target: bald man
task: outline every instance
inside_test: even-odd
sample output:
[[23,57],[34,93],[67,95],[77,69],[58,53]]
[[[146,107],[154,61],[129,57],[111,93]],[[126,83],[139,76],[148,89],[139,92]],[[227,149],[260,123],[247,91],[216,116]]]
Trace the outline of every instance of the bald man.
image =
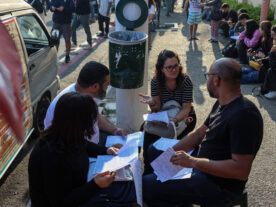
[[[145,202],[151,207],[171,207],[176,206],[181,203],[185,203],[188,205],[192,203],[201,204],[221,204],[229,201],[243,192],[250,172],[253,161],[261,145],[263,134],[263,121],[260,113],[255,105],[241,94],[240,86],[241,72],[241,67],[235,60],[228,58],[223,58],[214,62],[211,66],[209,71],[205,74],[207,79],[207,88],[210,96],[217,99],[210,113],[204,123],[197,129],[186,136],[177,144],[173,147],[175,154],[171,159],[172,164],[194,169],[190,179],[172,180],[162,183],[156,180],[156,174],[151,174],[143,177],[143,194]],[[152,145],[149,149],[149,154],[156,155],[161,154]],[[195,148],[194,152],[191,156],[186,153]]]

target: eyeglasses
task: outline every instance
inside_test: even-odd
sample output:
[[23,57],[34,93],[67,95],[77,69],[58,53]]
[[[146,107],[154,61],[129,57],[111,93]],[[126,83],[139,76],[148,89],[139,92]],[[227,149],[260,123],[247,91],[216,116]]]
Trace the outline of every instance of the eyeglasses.
[[204,75],[205,79],[208,80],[208,76],[211,75],[218,75],[218,73],[211,73],[205,72]]
[[164,67],[164,69],[166,69],[168,71],[172,71],[174,69],[178,69],[178,68],[180,64],[178,63],[179,64],[175,64],[173,67],[172,65]]

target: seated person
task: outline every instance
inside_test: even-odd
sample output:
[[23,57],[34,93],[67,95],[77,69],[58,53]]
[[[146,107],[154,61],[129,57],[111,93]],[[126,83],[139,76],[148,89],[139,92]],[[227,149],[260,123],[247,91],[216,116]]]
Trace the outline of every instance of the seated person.
[[[110,83],[110,77],[108,68],[102,64],[94,61],[90,61],[84,65],[80,72],[76,83],[72,84],[59,93],[52,102],[48,108],[44,122],[44,126],[46,130],[50,125],[51,125],[56,104],[59,98],[64,94],[70,92],[78,92],[82,93],[87,94],[93,98],[104,99],[106,95],[107,88]],[[94,123],[94,127],[95,133],[90,137],[85,137],[90,141],[104,146],[106,141],[107,134],[119,135],[124,137],[127,133],[126,131],[115,126],[107,120],[108,119],[99,113],[97,121]]]
[[249,18],[248,14],[246,13],[241,13],[238,17],[238,21],[233,30],[234,34],[232,35],[238,35],[245,30],[245,26],[246,22]]
[[270,68],[266,74],[264,84],[262,88],[262,95],[263,93],[265,97],[269,99],[276,99],[276,25],[274,25],[273,28],[275,31],[273,35],[273,46],[271,49],[271,51],[269,57],[269,64]]
[[[267,70],[269,67],[268,61],[269,53],[271,49],[272,46],[271,29],[272,26],[270,21],[266,20],[265,20],[260,23],[260,28],[262,35],[260,46],[257,50],[253,50],[252,48],[248,49],[247,54],[250,60],[254,61],[262,67],[262,70]],[[253,67],[250,64],[250,67],[242,68],[242,77],[241,84],[256,83],[262,80],[259,76],[259,70],[257,70]]]
[[[173,148],[176,153],[171,159],[172,164],[181,166],[185,168],[193,168],[193,172],[189,179],[171,180],[162,183],[156,179],[156,174],[150,174],[143,177],[143,193],[144,201],[151,207],[171,207],[186,203],[187,204],[195,203],[200,205],[205,204],[222,204],[228,202],[243,192],[250,173],[253,161],[260,147],[263,136],[263,121],[260,113],[255,105],[241,94],[240,84],[241,74],[241,67],[235,60],[228,58],[222,58],[217,60],[212,64],[208,73],[207,88],[210,96],[217,99],[217,100],[203,125],[194,131],[190,133],[179,142]],[[157,150],[151,145],[148,152],[152,161],[157,156],[158,156]],[[186,153],[197,147],[199,148],[191,156]],[[155,157],[151,157],[151,153],[157,154]]]
[[85,94],[74,92],[64,94],[59,100],[56,105],[52,123],[41,135],[30,156],[28,169],[29,177],[29,185],[32,207],[79,206],[88,201],[102,188],[106,188],[114,181],[116,172],[108,172],[97,174],[91,181],[87,182],[89,163],[88,157],[104,154],[116,155],[118,149],[112,147],[108,149],[88,141],[84,138],[95,133],[94,124],[97,120],[98,113],[97,106],[91,97]]
[[220,21],[220,27],[223,31],[224,38],[225,37],[229,37],[229,30],[234,28],[234,27],[238,20],[238,16],[236,11],[231,9],[230,8],[229,4],[225,3],[224,2],[221,6],[220,11],[221,9],[223,19],[221,20]]
[[[184,136],[194,129],[196,122],[196,117],[195,112],[192,105],[193,99],[193,85],[189,76],[184,70],[184,69],[180,62],[179,56],[175,52],[168,50],[164,50],[159,53],[155,71],[155,75],[151,82],[151,97],[141,94],[139,95],[143,98],[142,102],[149,105],[152,112],[157,112],[161,110],[163,105],[170,100],[174,100],[179,103],[182,109],[175,118],[171,119],[175,124],[187,118],[188,118],[187,126],[184,130],[178,137],[179,138]],[[147,156],[145,153],[147,150],[148,146],[160,138],[159,136],[153,135],[145,132],[144,139],[144,157],[145,169],[144,174],[151,172],[151,168],[147,160]]]
[[240,34],[238,39],[237,46],[239,57],[241,63],[246,64],[248,63],[247,50],[250,48],[257,49],[259,46],[262,35],[258,24],[255,20],[251,19],[246,21],[245,30]]

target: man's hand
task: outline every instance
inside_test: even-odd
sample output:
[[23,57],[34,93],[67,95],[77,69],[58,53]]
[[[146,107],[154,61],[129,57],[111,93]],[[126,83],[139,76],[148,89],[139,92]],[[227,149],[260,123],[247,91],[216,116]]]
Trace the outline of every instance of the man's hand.
[[60,7],[56,9],[61,12],[64,10],[64,9],[63,5],[62,7],[61,5]]
[[106,172],[97,174],[94,178],[95,183],[101,188],[105,188],[109,186],[115,179],[116,173],[116,171],[112,172]]
[[56,7],[52,6],[52,10],[55,11],[56,11]]
[[118,153],[119,149],[115,147],[109,147],[107,150],[107,155],[118,155]]
[[121,137],[125,138],[128,133],[124,130],[120,128],[116,128],[118,129],[114,130],[113,135],[123,136]]
[[271,48],[271,52],[276,52],[276,45],[275,45]]
[[115,144],[113,144],[112,147],[119,149],[123,147],[123,145],[119,143]]
[[179,165],[186,168],[193,168],[194,164],[195,160],[196,161],[194,157],[190,156],[190,155],[183,151],[177,151],[175,155],[171,157],[171,160],[170,161],[175,165]]

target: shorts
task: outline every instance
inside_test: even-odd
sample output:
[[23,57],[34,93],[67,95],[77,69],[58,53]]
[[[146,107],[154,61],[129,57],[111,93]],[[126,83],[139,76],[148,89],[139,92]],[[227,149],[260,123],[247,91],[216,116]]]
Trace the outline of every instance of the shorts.
[[199,24],[201,21],[201,12],[189,12],[188,21],[186,22],[190,25],[195,24]]
[[55,29],[59,30],[60,34],[59,36],[60,38],[62,34],[65,40],[70,40],[72,32],[71,26],[69,22],[69,24],[61,24],[53,22],[53,29]]

